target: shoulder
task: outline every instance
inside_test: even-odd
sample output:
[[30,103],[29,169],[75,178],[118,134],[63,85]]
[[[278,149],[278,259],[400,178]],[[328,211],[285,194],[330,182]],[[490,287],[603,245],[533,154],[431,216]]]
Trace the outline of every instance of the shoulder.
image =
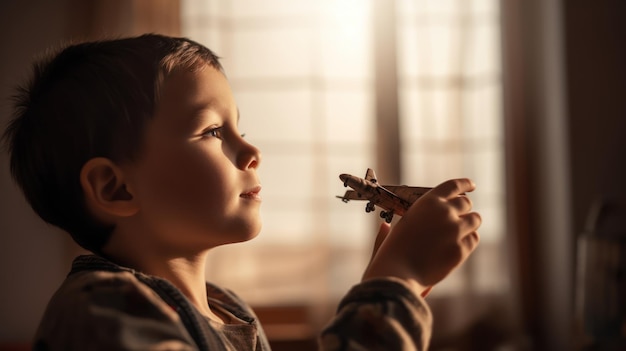
[[254,321],[256,317],[251,307],[241,298],[237,294],[230,290],[208,282],[206,283],[207,289],[207,297],[210,303],[218,304],[219,305],[237,317],[245,321],[250,322]]
[[[141,336],[156,331],[168,340],[176,340],[188,344],[192,343],[190,338],[176,312],[159,297],[154,291],[137,279],[133,273],[126,271],[83,271],[70,274],[50,300],[38,329],[35,342],[39,345],[47,345],[43,349],[58,349],[53,345],[75,345],[66,349],[91,349],[88,345],[99,344],[95,349],[127,349],[122,343],[128,342],[139,343],[133,346],[146,346]],[[180,348],[172,347],[176,350],[187,350],[192,348]]]
[[132,314],[143,314],[150,310],[158,310],[164,315],[176,319],[176,313],[151,289],[136,278],[134,274],[124,271],[119,272],[99,271],[85,271],[75,273],[68,276],[61,286],[53,296],[48,306],[48,310],[52,312],[59,307],[66,311],[68,307],[76,308],[76,312],[86,313],[91,311],[95,308],[110,308]]

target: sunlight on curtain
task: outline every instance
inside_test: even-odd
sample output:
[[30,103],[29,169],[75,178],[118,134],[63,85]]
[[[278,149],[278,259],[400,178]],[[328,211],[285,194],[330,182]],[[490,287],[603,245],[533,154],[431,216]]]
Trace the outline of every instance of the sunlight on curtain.
[[[374,75],[371,0],[213,0],[182,0],[182,34],[204,44],[220,56],[241,111],[240,127],[247,139],[261,149],[264,157],[259,171],[263,185],[263,229],[259,237],[250,242],[216,249],[210,256],[207,278],[236,291],[253,305],[319,302],[339,299],[350,286],[358,282],[368,260],[378,217],[366,214],[361,203],[344,204],[334,197],[346,191],[337,176],[342,172],[363,176],[367,167],[375,167],[376,141],[374,106]],[[500,102],[500,75],[496,0],[468,1],[418,1],[398,0],[398,64],[403,174],[403,182],[410,185],[433,186],[450,177],[470,176],[481,188],[471,197],[485,219],[481,234],[486,247],[500,247],[503,227],[502,142]],[[489,249],[436,291],[440,294],[457,292],[468,287],[492,289],[501,287],[503,281],[497,249]]]
[[504,247],[505,209],[504,186],[504,149],[501,102],[501,82],[499,9],[497,0],[398,0],[398,64],[401,128],[403,181],[411,184],[417,182],[431,186],[449,178],[469,177],[477,183],[477,190],[470,195],[476,209],[483,216],[483,224],[480,229],[481,245],[463,268],[433,290],[433,295],[457,293],[461,291],[489,292],[502,291],[507,287]]

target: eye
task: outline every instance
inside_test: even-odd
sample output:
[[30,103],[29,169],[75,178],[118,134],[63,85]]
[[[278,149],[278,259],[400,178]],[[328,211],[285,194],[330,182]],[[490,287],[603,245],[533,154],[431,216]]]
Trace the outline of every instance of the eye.
[[202,136],[205,137],[214,137],[220,139],[222,139],[223,133],[223,127],[214,127],[216,128],[212,128],[202,133]]

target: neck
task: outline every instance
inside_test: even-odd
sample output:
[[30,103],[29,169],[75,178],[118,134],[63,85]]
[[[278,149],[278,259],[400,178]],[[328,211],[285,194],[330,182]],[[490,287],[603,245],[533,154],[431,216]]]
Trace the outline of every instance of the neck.
[[205,277],[205,265],[208,251],[183,256],[169,257],[164,257],[159,254],[154,254],[159,250],[125,250],[126,246],[118,247],[111,247],[113,243],[109,243],[105,253],[118,263],[146,274],[155,276],[166,279],[179,289],[202,314],[211,319],[218,322],[224,321],[213,312],[208,304]]
[[160,277],[169,281],[174,285],[203,313],[212,318],[212,314],[207,299],[207,294],[205,280],[205,267],[206,253],[191,257],[182,257],[174,258],[151,264],[142,269],[144,273]]

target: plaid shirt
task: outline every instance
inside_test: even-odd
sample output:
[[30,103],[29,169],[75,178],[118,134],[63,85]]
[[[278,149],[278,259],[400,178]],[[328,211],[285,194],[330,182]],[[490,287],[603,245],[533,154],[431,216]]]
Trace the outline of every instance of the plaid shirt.
[[36,335],[34,350],[213,350],[220,351],[249,350],[265,351],[270,349],[267,339],[255,315],[248,305],[231,292],[207,283],[207,295],[210,305],[217,306],[231,315],[236,322],[232,324],[219,324],[203,316],[176,287],[164,279],[146,275],[128,268],[119,266],[99,256],[85,255],[75,258],[70,273],[49,303]]
[[369,280],[354,286],[343,299],[340,303],[335,317],[323,331],[321,335],[319,344],[321,349],[327,351],[370,350],[392,351],[426,350],[430,341],[432,326],[432,314],[422,297],[416,294],[403,280],[389,277]]
[[[35,337],[34,350],[181,350],[204,350],[221,351],[250,350],[263,351],[270,350],[269,343],[252,309],[232,292],[207,283],[207,297],[210,305],[215,306],[230,315],[233,323],[219,324],[201,315],[178,289],[166,280],[119,266],[99,256],[85,255],[76,258],[66,279],[49,303]],[[319,350],[425,350],[430,339],[431,314],[424,301],[400,280],[391,278],[372,280],[356,285],[341,302],[337,314],[323,331],[319,339]]]

